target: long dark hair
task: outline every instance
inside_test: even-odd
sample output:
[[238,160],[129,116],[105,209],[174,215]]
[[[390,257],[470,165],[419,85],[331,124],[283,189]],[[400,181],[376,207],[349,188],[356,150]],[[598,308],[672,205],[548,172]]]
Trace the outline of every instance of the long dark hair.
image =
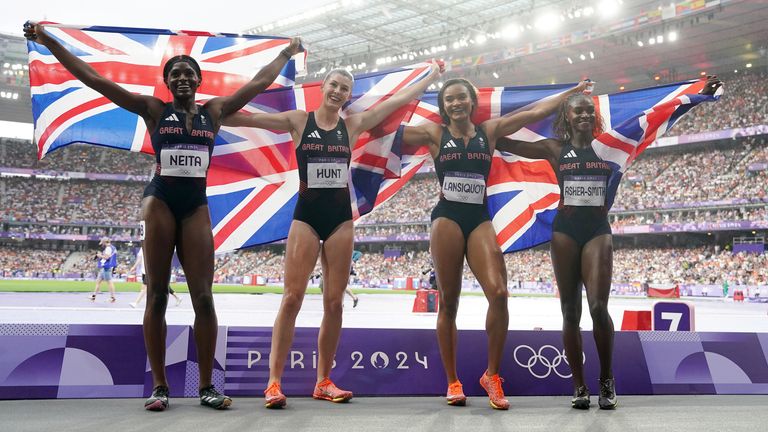
[[448,125],[450,123],[450,119],[444,107],[443,96],[447,88],[453,85],[460,84],[466,88],[470,95],[473,105],[472,111],[469,116],[473,114],[478,105],[478,98],[476,90],[472,83],[463,78],[453,78],[446,81],[438,94],[438,102],[439,112],[444,124]]
[[200,67],[196,60],[190,56],[181,54],[183,55],[178,55],[171,58],[165,63],[163,70],[163,79],[166,80],[172,68],[175,64],[180,62],[184,62],[188,63],[193,70],[197,73],[199,79],[202,79],[202,75]]
[[[573,132],[570,124],[567,119],[568,106],[578,98],[584,98],[594,105],[594,100],[589,96],[582,94],[575,94],[570,96],[564,101],[561,104],[556,114],[555,120],[553,123],[553,131],[559,139],[565,142],[570,141],[573,136]],[[596,109],[595,114],[595,122],[592,133],[593,137],[596,137],[604,132],[603,127],[602,117]]]

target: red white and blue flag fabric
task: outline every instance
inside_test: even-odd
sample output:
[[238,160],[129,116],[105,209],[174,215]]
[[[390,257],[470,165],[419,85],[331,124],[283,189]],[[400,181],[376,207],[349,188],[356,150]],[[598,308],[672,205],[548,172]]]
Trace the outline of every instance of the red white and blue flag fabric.
[[[229,34],[215,34],[206,32],[93,26],[89,27],[76,27],[54,24],[45,24],[46,31],[67,49],[94,68],[98,73],[134,93],[154,96],[169,102],[172,98],[163,80],[162,69],[167,59],[180,54],[187,54],[196,59],[202,69],[203,81],[197,93],[198,102],[202,103],[214,97],[230,95],[253,77],[259,69],[273,60],[291,40],[284,38]],[[28,41],[30,80],[35,137],[39,159],[51,151],[72,143],[86,143],[122,149],[152,153],[151,143],[143,120],[137,115],[122,109],[73,77],[43,45]],[[303,52],[288,63],[273,86],[293,86],[296,68],[303,70],[306,56]]]
[[[77,28],[47,25],[50,34],[104,76],[133,92],[171,100],[162,78],[162,66],[169,57],[184,53],[197,59],[203,71],[203,83],[196,96],[201,103],[213,97],[232,94],[289,43],[288,39],[181,31],[97,27]],[[222,128],[218,134],[208,178],[208,194],[216,252],[239,249],[287,238],[298,190],[298,180],[293,143],[289,134],[252,128]],[[33,112],[39,157],[71,143],[87,143],[147,153],[153,153],[144,122],[137,115],[127,112],[73,78],[42,45],[28,41]],[[488,185],[488,201],[499,243],[505,253],[548,242],[559,196],[556,179],[548,163],[496,152]],[[608,131],[592,143],[598,155],[615,166],[616,173],[610,184],[614,193],[624,170],[645,147],[668,130],[683,113],[707,97],[696,95],[703,85],[701,80],[597,97],[595,103]],[[399,125],[440,121],[435,93],[426,93],[423,98],[400,109],[374,129],[363,134],[353,148],[350,189],[354,217],[360,217],[393,196],[430,156],[426,148],[404,149],[396,138]],[[248,112],[276,112],[294,109],[312,111],[321,104],[320,82],[292,87],[296,68],[305,65],[303,54],[286,66],[270,91],[261,94],[244,109]],[[416,82],[429,74],[429,65],[422,65],[357,76],[351,101],[345,108],[342,116],[372,108],[402,88]],[[479,89],[479,105],[474,121],[478,122],[525,108],[565,90],[569,85]],[[533,141],[552,136],[552,117],[519,131],[512,138]]]
[[[667,85],[614,94],[593,97],[597,113],[601,116],[605,131],[591,143],[598,156],[610,164],[614,173],[608,184],[608,206],[612,204],[623,173],[641,152],[657,138],[663,135],[681,116],[698,103],[719,98],[696,94],[703,88],[704,80]],[[489,209],[497,235],[497,242],[505,253],[527,249],[551,240],[551,228],[560,196],[556,177],[548,161],[527,159],[513,154],[495,151],[487,187]],[[529,108],[540,100],[560,93],[573,85],[556,85],[558,86],[479,88],[478,92],[479,106],[473,119],[476,125],[490,118]],[[436,92],[424,94],[408,125],[415,125],[430,122],[440,123]],[[517,140],[533,142],[546,138],[555,138],[552,127],[554,116],[528,126],[509,137]],[[422,164],[430,155],[420,148],[417,154],[410,154],[408,148],[402,148],[403,164]],[[383,186],[397,185],[399,180],[386,180]],[[395,142],[394,148],[400,150],[399,142]]]
[[[221,252],[267,243],[287,238],[298,193],[298,174],[293,140],[289,133],[252,128],[231,128],[223,127],[218,134],[229,143],[215,147],[207,190],[216,251]],[[364,132],[353,146],[350,173],[350,193],[353,215],[356,218],[371,211],[380,193],[380,185],[385,177],[400,175],[399,165],[392,169],[390,165],[396,158],[392,146],[398,128],[414,109],[417,101],[413,101],[392,113],[374,129]],[[430,74],[430,64],[421,64],[410,67],[356,76],[351,99],[342,111],[342,117],[367,110],[376,106],[401,89],[417,82]],[[280,89],[263,93],[244,108],[246,112],[276,112],[297,109],[314,112],[322,103],[321,82],[299,85],[292,89]],[[409,167],[405,171],[414,173],[418,168]]]

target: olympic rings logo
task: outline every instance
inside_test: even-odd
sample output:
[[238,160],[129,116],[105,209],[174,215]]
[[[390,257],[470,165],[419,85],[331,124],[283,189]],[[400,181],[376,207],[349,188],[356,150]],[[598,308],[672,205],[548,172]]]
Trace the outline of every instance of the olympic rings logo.
[[[551,345],[542,345],[537,352],[531,347],[527,345],[520,345],[515,348],[513,354],[515,362],[521,367],[528,369],[533,376],[539,379],[544,379],[554,372],[558,376],[565,379],[571,377],[572,373],[563,374],[558,368],[564,363],[568,366],[568,361],[565,354],[565,350],[560,351],[555,347]],[[587,359],[583,353],[583,362]],[[535,367],[540,363],[540,367]]]

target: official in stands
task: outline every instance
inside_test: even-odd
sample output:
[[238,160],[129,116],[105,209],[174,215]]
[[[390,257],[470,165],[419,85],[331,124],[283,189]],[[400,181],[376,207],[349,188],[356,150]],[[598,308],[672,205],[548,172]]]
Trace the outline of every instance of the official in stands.
[[486,185],[490,170],[492,156],[498,139],[517,131],[527,124],[541,120],[555,111],[562,100],[568,95],[581,92],[586,85],[582,83],[558,96],[542,102],[529,110],[485,121],[479,125],[473,124],[472,117],[478,104],[477,90],[469,81],[460,78],[447,80],[438,94],[438,105],[443,124],[428,124],[405,128],[403,139],[404,145],[429,147],[441,188],[440,198],[431,215],[430,247],[440,294],[437,333],[441,356],[448,382],[447,403],[451,405],[465,405],[466,399],[456,371],[457,330],[456,318],[461,288],[464,257],[489,301],[486,323],[488,338],[488,366],[479,381],[488,393],[490,405],[496,409],[509,409],[509,403],[504,394],[499,370],[508,328],[507,287],[507,274],[504,261],[486,204]]
[[340,110],[351,99],[354,77],[345,69],[334,69],[327,74],[322,83],[322,103],[315,112],[295,110],[278,113],[235,114],[224,121],[227,126],[243,126],[290,132],[295,145],[300,181],[299,194],[286,244],[284,295],[273,328],[270,358],[270,374],[265,395],[265,407],[277,409],[286,405],[286,398],[281,389],[281,381],[286,360],[293,340],[296,318],[302,304],[308,281],[319,255],[322,263],[323,299],[324,312],[318,339],[318,353],[317,376],[313,398],[335,402],[346,402],[352,398],[352,392],[340,389],[329,378],[341,331],[343,296],[348,283],[353,249],[353,229],[350,193],[348,186],[351,151],[360,134],[379,124],[390,114],[423,93],[426,88],[440,76],[440,66],[433,65],[431,73],[420,81],[401,90],[388,99],[368,110],[341,118]]
[[[601,409],[614,409],[618,404],[612,367],[614,326],[607,307],[611,287],[613,263],[612,233],[608,218],[608,211],[613,199],[607,183],[613,172],[611,166],[598,157],[592,147],[592,140],[603,132],[601,119],[597,116],[594,102],[591,96],[575,93],[560,105],[554,125],[555,132],[560,139],[545,139],[533,143],[502,139],[497,148],[528,158],[548,160],[557,176],[561,195],[557,215],[554,220],[551,247],[551,258],[560,295],[561,310],[563,317],[563,338],[567,359],[573,374],[574,394],[571,400],[572,408],[588,409],[590,405],[590,392],[584,380],[582,340],[579,326],[582,310],[582,285],[586,290],[589,310],[593,323],[593,333],[600,361],[599,394],[598,404]],[[702,94],[713,94],[722,83],[714,76],[707,79]]]
[[186,276],[195,313],[194,331],[199,371],[199,393],[201,405],[222,409],[229,407],[233,401],[211,385],[218,326],[212,294],[214,266],[213,240],[206,194],[206,177],[215,138],[224,117],[238,111],[273,82],[290,58],[303,50],[299,39],[295,38],[272,62],[260,70],[252,80],[230,96],[213,98],[202,105],[196,103],[196,92],[203,82],[200,67],[194,59],[185,55],[174,56],[164,64],[163,79],[173,98],[171,102],[131,92],[98,74],[92,67],[68,51],[40,25],[28,23],[24,27],[25,37],[45,46],[72,75],[119,106],[142,117],[150,134],[156,157],[156,174],[145,190],[142,202],[142,218],[145,224],[144,251],[148,281],[147,305],[144,316],[144,337],[153,377],[153,393],[145,403],[145,409],[159,411],[168,407],[168,384],[165,372],[166,312],[172,257],[175,246]]

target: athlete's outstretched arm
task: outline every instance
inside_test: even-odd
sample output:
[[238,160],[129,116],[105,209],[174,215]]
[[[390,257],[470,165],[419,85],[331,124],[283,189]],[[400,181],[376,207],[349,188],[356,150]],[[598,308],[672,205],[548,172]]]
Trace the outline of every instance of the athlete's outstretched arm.
[[222,119],[222,125],[234,127],[253,127],[257,128],[291,132],[295,132],[306,120],[306,112],[299,110],[293,110],[275,113],[251,113],[237,112],[227,116]]
[[160,116],[164,107],[163,102],[159,99],[151,96],[139,95],[132,93],[96,72],[90,65],[86,63],[63,47],[57,40],[48,34],[43,25],[28,23],[24,25],[24,34],[27,39],[45,46],[73,76],[89,87],[95,90],[119,106],[127,110],[140,115],[147,121]]
[[545,139],[533,142],[515,140],[505,137],[500,137],[497,141],[496,146],[496,150],[512,153],[519,156],[531,159],[544,159],[552,161],[557,159],[562,148],[562,144],[559,140],[551,139]]
[[508,114],[502,117],[488,120],[484,123],[485,128],[491,142],[495,142],[498,138],[513,134],[528,124],[540,121],[556,111],[559,106],[571,95],[583,92],[587,85],[587,81],[581,81],[579,84],[554,97],[545,100],[538,103],[529,110]]
[[289,46],[282,50],[280,54],[270,63],[261,69],[252,80],[236,91],[233,95],[215,98],[206,103],[206,107],[212,115],[218,116],[215,119],[222,119],[228,115],[236,113],[255,97],[270,86],[274,81],[290,58],[294,55],[303,51],[300,38],[292,38]]
[[346,124],[350,131],[350,135],[355,136],[374,127],[380,123],[393,112],[409,102],[423,93],[427,88],[431,84],[439,78],[443,68],[436,63],[432,63],[430,74],[415,84],[400,90],[388,99],[371,109],[349,116],[346,120]]

